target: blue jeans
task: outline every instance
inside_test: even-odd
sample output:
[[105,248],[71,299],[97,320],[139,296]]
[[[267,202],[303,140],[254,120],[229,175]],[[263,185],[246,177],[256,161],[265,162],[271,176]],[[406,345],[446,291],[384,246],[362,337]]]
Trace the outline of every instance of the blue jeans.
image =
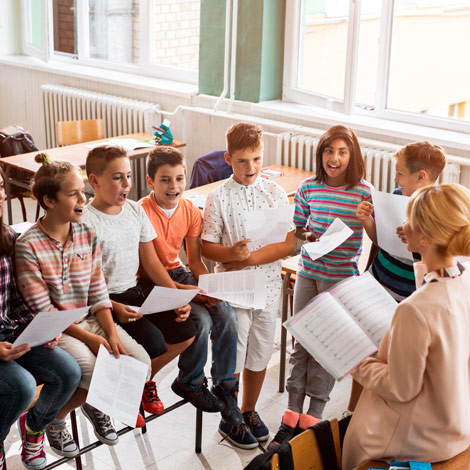
[[44,384],[37,402],[27,414],[27,424],[33,431],[40,431],[50,424],[75,391],[80,381],[81,375],[81,369],[73,357],[59,347],[49,349],[42,346],[38,346],[14,361],[6,362],[0,361],[0,446],[8,434],[11,426],[32,402],[35,396],[37,383]]
[[[180,370],[178,380],[182,382],[188,382],[200,376],[207,361],[209,334],[212,342],[212,354],[211,375],[214,385],[233,376],[236,366],[237,344],[237,318],[234,310],[231,305],[226,302],[221,302],[208,309],[202,305],[191,302],[191,313],[190,317],[194,321],[197,331],[196,337],[192,345],[181,354],[178,365]],[[182,267],[167,271],[171,278],[176,282],[187,285],[198,285],[192,273]]]

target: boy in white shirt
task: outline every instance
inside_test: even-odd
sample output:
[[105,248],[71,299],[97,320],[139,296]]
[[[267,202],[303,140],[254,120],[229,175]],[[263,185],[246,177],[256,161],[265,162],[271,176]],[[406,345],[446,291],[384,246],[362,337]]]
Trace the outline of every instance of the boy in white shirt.
[[226,134],[227,150],[225,157],[227,163],[233,167],[233,175],[224,183],[209,194],[205,207],[202,236],[203,253],[206,258],[216,261],[216,272],[245,269],[262,269],[267,275],[267,305],[263,310],[236,308],[238,319],[238,344],[236,374],[237,380],[243,369],[243,397],[241,409],[245,422],[237,428],[222,420],[219,425],[219,432],[238,447],[249,449],[257,447],[259,443],[268,439],[270,432],[255,410],[256,405],[263,384],[267,366],[271,356],[281,289],[281,259],[291,254],[295,247],[294,226],[288,234],[285,241],[268,245],[253,251],[249,251],[246,233],[244,213],[285,206],[289,203],[285,190],[274,182],[258,176],[262,168],[264,148],[262,139],[263,133],[259,126],[247,123],[237,123],[229,128]]

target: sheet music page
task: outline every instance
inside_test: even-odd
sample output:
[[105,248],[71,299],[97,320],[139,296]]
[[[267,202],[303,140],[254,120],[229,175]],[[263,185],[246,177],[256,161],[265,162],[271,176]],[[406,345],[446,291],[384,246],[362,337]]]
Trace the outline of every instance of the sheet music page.
[[308,305],[291,319],[283,324],[308,352],[332,375],[337,379],[344,377],[363,360],[375,352],[377,348],[351,317],[345,312],[343,308],[328,292],[319,295]]
[[374,212],[377,234],[377,239],[379,247],[383,249],[392,255],[403,258],[413,260],[412,253],[408,251],[406,244],[402,242],[396,233],[397,227],[402,226],[406,218],[406,210],[408,202],[410,198],[405,196],[382,192],[372,189],[372,197],[374,208]]
[[187,304],[199,293],[199,289],[175,289],[155,286],[147,297],[141,307],[131,307],[139,313],[148,314],[161,312],[171,310],[182,307]]
[[247,247],[251,250],[257,249],[274,243],[279,243],[285,241],[288,232],[292,224],[294,211],[294,205],[284,206],[286,207],[273,208],[251,212],[244,213],[246,232],[246,238],[251,240]]
[[38,313],[13,343],[13,346],[19,346],[27,343],[31,348],[42,345],[54,339],[74,322],[84,317],[87,313],[90,307],[86,307],[77,309],[58,311],[47,311]]
[[201,275],[199,278],[199,287],[205,290],[208,296],[223,300],[240,307],[249,308],[262,309],[266,307],[266,296],[267,292],[266,287],[267,279],[264,270],[251,269],[249,270],[233,271]]
[[111,354],[101,345],[97,357],[86,401],[87,403],[113,418],[127,425],[135,427],[138,413],[148,369],[147,365],[131,357],[123,355],[118,359]]
[[303,244],[303,246],[312,260],[315,260],[332,251],[339,246],[351,236],[354,232],[340,219],[335,217],[335,219],[324,233],[319,239],[318,241]]
[[368,271],[360,276],[355,276],[343,281],[329,291],[351,314],[378,348],[384,334],[389,327],[398,304],[393,298]]

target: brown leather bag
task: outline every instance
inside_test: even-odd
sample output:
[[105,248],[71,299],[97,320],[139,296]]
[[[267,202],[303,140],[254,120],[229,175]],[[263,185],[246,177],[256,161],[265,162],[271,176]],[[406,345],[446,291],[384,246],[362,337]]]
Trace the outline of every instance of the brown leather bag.
[[32,136],[19,126],[12,125],[0,130],[0,156],[4,157],[26,153],[36,151],[38,150],[34,143]]

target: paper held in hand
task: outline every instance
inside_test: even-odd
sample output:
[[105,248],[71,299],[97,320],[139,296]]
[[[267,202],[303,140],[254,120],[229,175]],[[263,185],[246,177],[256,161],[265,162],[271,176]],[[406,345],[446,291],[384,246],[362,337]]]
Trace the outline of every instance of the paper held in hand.
[[330,290],[315,297],[313,301],[291,319],[283,324],[308,352],[334,377],[339,380],[349,373],[367,357],[376,352],[383,336],[391,322],[397,303],[390,295],[373,277],[369,272],[359,276],[351,277],[337,284]]
[[109,416],[127,425],[135,427],[138,413],[148,369],[146,364],[128,356],[121,355],[118,359],[101,345],[96,360],[86,402]]
[[155,313],[172,310],[182,307],[190,302],[199,292],[198,288],[192,289],[175,289],[155,286],[147,297],[141,307],[131,306],[136,312],[141,313],[145,315]]
[[229,302],[235,306],[246,308],[264,309],[266,306],[266,299],[267,291],[266,287],[267,279],[265,272],[261,270],[243,270],[239,271],[235,271],[201,275],[199,278],[199,287],[205,290],[208,296]]
[[346,241],[354,232],[339,218],[335,218],[335,219],[317,242],[305,243],[303,246],[312,260],[315,260],[332,251]]
[[292,224],[294,209],[293,205],[280,207],[245,213],[246,238],[251,240],[247,247],[251,250],[257,249],[275,243],[279,243],[285,241],[288,232]]
[[60,311],[53,311],[39,312],[28,325],[22,333],[18,337],[13,344],[13,346],[19,346],[27,343],[31,348],[42,345],[52,340],[69,327],[73,323],[86,316],[90,307],[85,307],[77,309]]
[[413,260],[413,255],[407,248],[406,244],[402,242],[396,232],[397,227],[401,227],[406,219],[406,210],[410,197],[382,192],[372,189],[372,197],[374,208],[374,213],[376,226],[378,246],[390,254],[402,258]]

